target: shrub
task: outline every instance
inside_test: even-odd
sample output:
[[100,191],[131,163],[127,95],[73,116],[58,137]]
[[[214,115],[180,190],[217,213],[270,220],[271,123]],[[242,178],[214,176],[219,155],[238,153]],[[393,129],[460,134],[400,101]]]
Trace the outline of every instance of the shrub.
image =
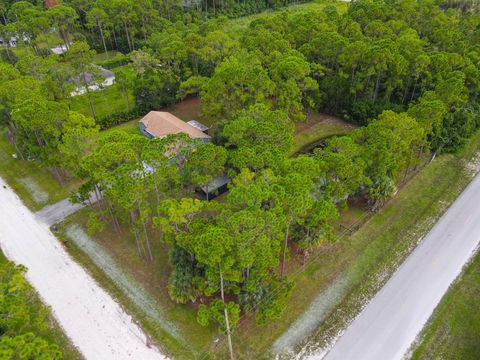
[[143,115],[143,111],[138,107],[134,107],[131,111],[123,111],[114,113],[103,117],[99,117],[97,120],[97,124],[100,126],[101,130],[104,130],[112,127],[135,119]]
[[118,54],[114,57],[110,59],[105,60],[96,62],[96,64],[103,67],[107,69],[113,69],[122,66],[127,65],[129,62],[129,58],[121,53],[116,53]]

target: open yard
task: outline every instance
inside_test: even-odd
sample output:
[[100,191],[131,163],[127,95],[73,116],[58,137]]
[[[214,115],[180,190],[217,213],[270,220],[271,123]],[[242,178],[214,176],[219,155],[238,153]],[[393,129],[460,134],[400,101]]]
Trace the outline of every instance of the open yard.
[[216,337],[216,331],[213,327],[203,328],[196,321],[196,305],[183,305],[172,302],[169,297],[166,286],[170,272],[168,262],[168,246],[159,241],[159,234],[151,231],[155,260],[151,262],[144,261],[138,255],[133,234],[125,228],[120,237],[111,227],[106,227],[103,231],[90,237],[86,232],[86,221],[88,217],[88,209],[84,209],[69,218],[60,226],[58,236],[63,239],[68,250],[76,260],[83,264],[97,280],[125,306],[130,314],[134,315],[160,346],[175,358],[192,358],[197,357],[212,344]]
[[[288,271],[297,284],[282,318],[263,327],[257,327],[252,317],[248,315],[242,318],[234,334],[234,346],[238,358],[246,359],[257,358],[273,350],[282,352],[295,347],[312,332],[319,343],[327,342],[362,306],[363,300],[374,293],[415,246],[419,238],[431,228],[435,221],[458,195],[470,180],[476,165],[471,161],[480,146],[480,132],[459,155],[441,155],[418,174],[377,214],[370,214],[363,209],[361,204],[353,204],[349,210],[342,211],[342,217],[336,225],[337,241],[332,244],[325,244],[304,263],[303,256],[294,256]],[[164,344],[167,338],[167,348],[174,353],[189,351],[197,355],[206,350],[221,358],[226,354],[225,342],[212,343],[217,335],[214,329],[205,330],[195,323],[195,306],[176,305],[169,300],[166,287],[169,270],[167,259],[167,248],[156,240],[155,249],[156,259],[152,264],[144,262],[137,256],[133,236],[128,232],[119,237],[109,228],[88,239],[92,243],[97,244],[114,260],[116,269],[126,275],[157,303],[159,311],[170,321],[176,324],[178,338],[174,342],[171,336],[167,336],[162,325],[146,315],[148,308],[141,300],[132,298],[121,284],[112,284],[110,268],[103,263],[95,263],[78,241],[67,235],[69,228],[76,225],[85,230],[86,209],[69,219],[62,227],[62,233],[71,252],[94,273],[104,286],[112,291],[141,321],[157,340]],[[302,316],[316,300],[325,302],[324,313],[313,313],[306,321]],[[294,323],[296,329],[292,332],[287,332]],[[181,344],[189,343],[190,349]]]
[[436,309],[423,333],[419,344],[412,357],[413,360],[438,360],[442,359],[463,360],[477,360],[480,356],[480,254],[477,254],[457,281],[452,286]]
[[[123,112],[131,110],[135,104],[134,96],[132,91],[129,91],[128,94],[123,93],[116,83],[114,85],[107,87],[103,90],[90,92],[90,95],[92,99],[93,106],[96,116],[99,118],[111,115],[119,112]],[[79,112],[87,116],[91,116],[93,115],[89,105],[88,94],[83,94],[71,98],[65,101],[70,105],[71,110]],[[133,81],[134,75],[133,69],[127,65],[112,70],[116,73],[123,72]]]
[[294,140],[294,145],[291,151],[292,154],[296,153],[306,148],[310,145],[324,138],[337,135],[343,135],[347,134],[353,130],[355,126],[346,122],[339,118],[331,115],[313,112],[314,113],[309,114],[305,122],[296,124],[296,132]]
[[282,12],[309,12],[317,10],[321,10],[330,5],[334,6],[340,14],[345,12],[348,8],[349,4],[345,1],[325,0],[315,0],[300,4],[292,5],[276,10],[271,10],[260,13],[229,20],[228,26],[223,30],[236,35],[239,31],[248,27],[251,22],[258,19],[267,18],[278,14]]
[[93,60],[94,63],[97,64],[101,65],[101,63],[107,60],[111,60],[117,58],[123,58],[124,56],[121,52],[113,50],[111,50],[106,53],[105,52],[99,53],[97,53],[97,54]]
[[80,183],[74,179],[68,180],[64,184],[60,184],[49,171],[42,168],[33,161],[22,160],[13,156],[17,153],[14,147],[7,139],[7,129],[0,126],[0,175],[17,193],[22,199],[27,206],[33,210],[38,210],[46,205],[54,203],[68,197],[71,191],[75,190]]

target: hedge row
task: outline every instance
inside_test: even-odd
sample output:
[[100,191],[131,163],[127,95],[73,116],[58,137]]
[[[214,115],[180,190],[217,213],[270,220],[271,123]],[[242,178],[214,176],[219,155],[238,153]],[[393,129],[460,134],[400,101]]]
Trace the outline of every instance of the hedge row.
[[129,58],[124,55],[117,55],[116,57],[102,61],[96,62],[96,64],[103,67],[104,68],[109,69],[113,69],[122,66],[127,65],[129,62]]
[[131,111],[124,111],[113,113],[110,115],[98,118],[96,121],[99,126],[100,126],[101,130],[105,130],[117,125],[133,120],[142,116],[146,113],[138,107],[134,107]]

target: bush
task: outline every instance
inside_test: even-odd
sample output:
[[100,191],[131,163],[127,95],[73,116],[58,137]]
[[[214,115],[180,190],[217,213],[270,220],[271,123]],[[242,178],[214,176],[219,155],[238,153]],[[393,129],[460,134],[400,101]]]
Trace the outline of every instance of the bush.
[[96,64],[103,67],[107,69],[113,69],[122,66],[127,65],[129,62],[129,58],[126,56],[122,54],[118,53],[116,56],[110,59],[105,60],[101,61],[97,61]]
[[99,117],[96,122],[100,126],[101,130],[104,130],[112,127],[135,119],[143,115],[143,111],[138,107],[134,107],[131,111],[123,111],[114,113],[103,117]]
[[366,125],[376,118],[385,110],[391,110],[395,112],[400,113],[404,111],[403,106],[396,104],[387,102],[387,103],[378,102],[374,103],[370,101],[366,100],[360,100],[362,101],[357,101],[352,105],[351,110],[346,112],[351,116],[348,116],[348,114],[342,114],[346,120],[350,120],[357,124],[362,125]]
[[7,49],[3,48],[4,49],[0,49],[0,61],[1,61],[15,65],[18,60],[18,56],[13,52],[11,47],[7,53]]
[[177,80],[171,72],[167,71],[149,71],[142,77],[135,81],[134,92],[137,106],[141,108],[145,112],[153,109],[157,109],[175,104],[177,92],[178,92],[179,84]]

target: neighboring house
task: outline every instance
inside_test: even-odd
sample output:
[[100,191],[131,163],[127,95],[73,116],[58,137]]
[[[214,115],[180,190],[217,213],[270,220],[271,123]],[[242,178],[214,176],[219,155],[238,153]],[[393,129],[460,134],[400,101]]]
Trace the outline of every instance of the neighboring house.
[[16,47],[17,43],[17,39],[16,37],[12,37],[8,40],[3,38],[0,38],[0,46],[1,46],[8,47],[6,46],[12,47]]
[[93,74],[91,73],[87,73],[83,74],[78,77],[73,79],[75,86],[75,90],[69,95],[74,96],[85,94],[87,90],[84,84],[86,83],[89,84],[88,89],[91,91],[103,90],[106,87],[113,85],[115,82],[115,74],[111,71],[106,69],[99,66],[95,66],[99,68],[101,77],[105,80],[99,84],[94,83]]
[[23,37],[22,38],[24,42],[28,42],[30,40],[28,36],[24,35],[15,35],[17,36],[10,37],[8,40],[4,38],[0,38],[0,46],[9,47],[15,47],[17,46],[19,37]]
[[56,46],[57,47],[50,48],[50,51],[54,54],[60,55],[67,52],[68,51],[70,46],[71,46],[71,42],[68,47],[65,44]]
[[197,189],[196,192],[199,197],[203,200],[211,200],[224,193],[228,191],[228,185],[232,180],[225,174],[221,176],[214,179],[207,185]]
[[210,141],[211,137],[197,128],[183,121],[172,114],[167,112],[151,111],[144,118],[140,120],[139,125],[141,131],[147,138],[163,138],[172,134],[184,133],[193,139],[200,139],[206,142]]

